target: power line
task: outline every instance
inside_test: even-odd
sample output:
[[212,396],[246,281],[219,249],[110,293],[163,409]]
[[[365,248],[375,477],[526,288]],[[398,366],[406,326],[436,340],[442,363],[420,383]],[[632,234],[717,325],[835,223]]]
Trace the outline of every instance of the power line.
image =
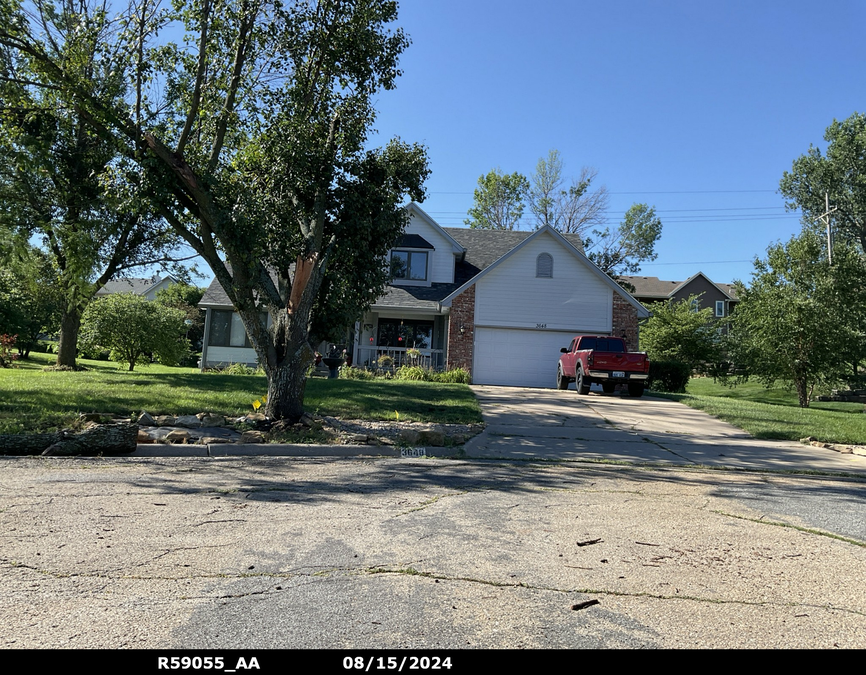
[[[764,190],[694,190],[672,191],[636,191],[608,192],[608,194],[613,195],[648,194],[711,194],[734,193],[776,193],[776,190],[762,189]],[[474,192],[457,191],[453,192],[449,191],[432,191],[428,194],[438,194],[442,195],[446,194],[455,195],[474,195]]]

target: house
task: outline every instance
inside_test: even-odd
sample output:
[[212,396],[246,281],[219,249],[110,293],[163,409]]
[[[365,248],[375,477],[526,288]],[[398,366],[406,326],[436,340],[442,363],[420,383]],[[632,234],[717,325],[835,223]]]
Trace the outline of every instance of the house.
[[[587,333],[623,336],[633,350],[638,346],[638,319],[650,317],[647,309],[585,257],[579,237],[544,227],[533,232],[479,230],[441,227],[414,202],[407,207],[411,219],[401,240],[392,248],[391,261],[395,278],[382,297],[357,322],[347,342],[356,366],[381,365],[380,360],[389,356],[395,365],[414,363],[435,368],[464,368],[471,372],[473,383],[553,388],[560,349],[568,345],[574,335]],[[208,311],[203,367],[232,362],[256,362],[239,319],[216,281],[208,289],[199,306]]]
[[157,292],[170,286],[179,283],[177,279],[170,275],[162,277],[156,274],[149,278],[122,278],[109,281],[94,295],[98,298],[109,295],[123,293],[130,293],[136,295],[141,295],[150,301],[155,300]]
[[632,285],[635,289],[632,295],[645,306],[655,302],[668,301],[677,302],[688,299],[691,295],[700,296],[695,311],[710,307],[713,311],[713,316],[720,319],[729,316],[737,302],[736,287],[732,284],[713,283],[702,271],[683,281],[669,281],[661,280],[656,277],[638,276],[621,276],[621,280]]

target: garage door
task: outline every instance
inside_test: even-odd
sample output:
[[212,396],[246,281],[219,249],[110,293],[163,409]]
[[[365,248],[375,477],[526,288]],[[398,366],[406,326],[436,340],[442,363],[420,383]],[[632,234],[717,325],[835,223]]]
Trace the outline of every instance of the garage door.
[[554,387],[560,349],[568,346],[576,333],[538,330],[526,330],[476,327],[474,355],[473,383],[536,387]]

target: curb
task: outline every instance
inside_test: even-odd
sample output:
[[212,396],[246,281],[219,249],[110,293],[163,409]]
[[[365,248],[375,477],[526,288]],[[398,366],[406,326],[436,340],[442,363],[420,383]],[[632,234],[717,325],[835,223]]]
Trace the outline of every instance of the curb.
[[262,456],[297,457],[351,457],[358,456],[412,458],[435,457],[439,458],[456,457],[460,451],[453,448],[441,447],[422,447],[405,449],[389,446],[345,445],[266,444],[241,444],[222,443],[205,445],[167,444],[138,444],[135,451],[125,456],[130,457],[239,457]]

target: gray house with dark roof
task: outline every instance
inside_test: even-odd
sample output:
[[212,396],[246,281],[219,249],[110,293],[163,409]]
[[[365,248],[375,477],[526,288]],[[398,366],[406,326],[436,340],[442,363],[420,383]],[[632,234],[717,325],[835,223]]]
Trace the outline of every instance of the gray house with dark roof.
[[683,281],[665,281],[656,277],[636,276],[622,276],[622,280],[631,284],[635,289],[633,296],[643,304],[648,305],[654,302],[667,301],[677,302],[688,299],[692,295],[700,296],[695,309],[711,308],[716,318],[729,317],[738,300],[734,284],[714,283],[701,271]]
[[[545,227],[533,232],[480,230],[441,227],[415,203],[406,206],[411,218],[403,237],[391,250],[392,284],[355,325],[349,342],[354,366],[375,367],[387,356],[395,365],[413,363],[439,369],[462,367],[470,371],[474,383],[545,387],[554,386],[560,348],[568,345],[575,334],[623,335],[632,349],[638,348],[638,319],[649,317],[649,311],[585,257],[579,238]],[[221,288],[214,281],[199,305],[209,310],[203,366],[234,362],[255,362],[255,353],[248,345],[243,328]]]

